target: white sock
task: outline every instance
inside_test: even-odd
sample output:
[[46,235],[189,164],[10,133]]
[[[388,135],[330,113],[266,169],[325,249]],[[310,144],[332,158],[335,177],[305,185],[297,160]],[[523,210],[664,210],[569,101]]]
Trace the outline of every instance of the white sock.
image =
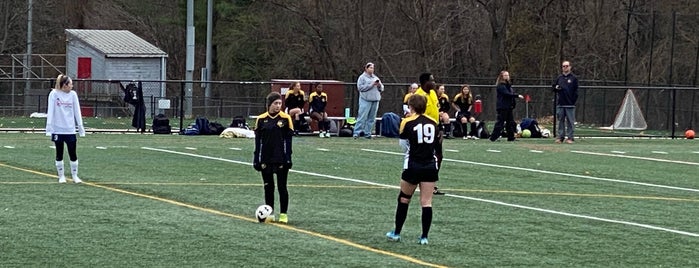
[[78,178],[78,160],[74,161],[70,161],[71,172],[72,178]]
[[56,171],[57,169],[57,174],[59,178],[64,178],[64,162],[62,161],[55,161]]

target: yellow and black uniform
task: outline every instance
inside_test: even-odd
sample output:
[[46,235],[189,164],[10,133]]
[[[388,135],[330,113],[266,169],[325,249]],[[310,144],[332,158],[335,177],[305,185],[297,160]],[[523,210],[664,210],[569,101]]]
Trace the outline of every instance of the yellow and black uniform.
[[293,90],[288,90],[285,97],[285,104],[286,110],[287,112],[292,109],[297,108],[301,109],[303,113],[305,103],[305,95],[304,91],[300,90],[294,94]]
[[458,93],[453,99],[453,103],[458,107],[460,111],[457,114],[457,118],[459,114],[464,117],[471,117],[470,109],[473,103],[473,100],[470,94],[468,95],[463,95],[462,93]]
[[311,113],[315,112],[320,113],[324,113],[327,103],[327,95],[324,91],[319,94],[316,92],[312,92],[309,97],[309,110]]
[[451,107],[450,106],[449,96],[445,93],[438,97],[439,108],[438,111],[441,112],[448,113]]
[[407,92],[409,93],[406,93],[403,99],[402,107],[403,115],[403,116],[407,116],[410,112],[410,110],[408,104],[408,99],[415,93],[411,92]]
[[327,94],[324,92],[319,93],[315,91],[310,94],[309,99],[309,111],[314,118],[314,113],[318,113],[318,115],[315,115],[316,118],[320,118],[318,127],[322,134],[326,131],[330,130],[330,121],[324,115],[327,104],[328,98]]
[[285,164],[291,162],[292,146],[291,140],[293,135],[293,125],[291,117],[284,112],[280,112],[275,115],[271,115],[267,112],[258,116],[255,126],[255,143],[256,141],[254,163],[265,164]]
[[277,180],[280,198],[280,212],[286,214],[288,207],[288,202],[287,179],[289,170],[292,166],[292,138],[294,134],[294,130],[291,117],[287,114],[281,111],[276,114],[263,113],[258,118],[255,124],[255,146],[253,163],[253,167],[261,173],[264,184],[265,198],[265,203],[270,206],[274,207],[274,174],[277,174]]
[[470,133],[468,130],[468,123],[462,123],[462,118],[470,119],[472,116],[470,109],[473,104],[473,99],[471,95],[463,95],[461,92],[454,96],[453,102],[459,109],[456,114],[456,122],[459,122],[463,133],[467,136],[471,136],[476,137],[476,125],[475,121],[470,123],[471,127]]
[[417,184],[421,182],[434,182],[438,181],[438,161],[436,148],[439,143],[439,131],[437,126],[437,122],[424,115],[413,115],[402,120],[399,131],[399,139],[408,141],[408,146],[403,167],[402,180],[413,184]]

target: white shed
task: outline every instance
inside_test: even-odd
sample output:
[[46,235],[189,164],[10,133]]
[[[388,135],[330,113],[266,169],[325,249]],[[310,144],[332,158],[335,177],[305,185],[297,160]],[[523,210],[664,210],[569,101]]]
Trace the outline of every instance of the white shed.
[[[102,30],[66,29],[66,74],[77,79],[133,81],[134,80],[166,80],[166,60],[168,56],[165,52],[129,31],[125,30]],[[85,87],[75,89],[82,93],[94,96],[119,96],[121,92],[113,87],[100,86],[97,82]],[[159,98],[165,98],[165,83],[143,82],[143,88],[144,98],[148,100],[152,97]],[[148,106],[147,116],[151,114]]]

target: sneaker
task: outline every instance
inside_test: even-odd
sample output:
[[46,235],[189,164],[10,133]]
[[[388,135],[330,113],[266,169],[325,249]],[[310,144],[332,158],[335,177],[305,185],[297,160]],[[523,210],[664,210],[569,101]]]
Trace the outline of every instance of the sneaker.
[[386,237],[387,237],[389,241],[398,242],[402,239],[401,238],[399,234],[395,234],[394,231],[389,231],[391,232],[386,233]]
[[424,237],[420,237],[418,240],[418,244],[423,245],[427,245],[428,243],[428,239]]
[[571,139],[566,139],[565,143],[566,142],[568,144],[572,144],[575,142]]
[[275,222],[275,216],[273,215],[271,215],[269,216],[263,220],[265,221],[263,222],[268,223]]
[[282,223],[287,224],[288,222],[288,217],[286,213],[281,213],[279,216],[279,223]]
[[74,183],[78,184],[83,182],[82,180],[77,177],[73,177],[72,179]]
[[328,132],[325,133],[325,138],[330,138],[331,136],[332,135]]
[[321,138],[325,137],[325,133],[321,132],[320,131],[319,137]]
[[555,142],[557,144],[561,144],[562,142],[562,140],[560,139],[556,139]]
[[463,138],[464,140],[471,139],[471,136],[463,136]]
[[471,136],[471,139],[476,140],[480,139],[476,136]]
[[66,178],[64,177],[59,177],[58,182],[59,183],[66,183]]
[[435,186],[433,193],[435,195],[444,195],[445,193],[438,190],[438,187]]

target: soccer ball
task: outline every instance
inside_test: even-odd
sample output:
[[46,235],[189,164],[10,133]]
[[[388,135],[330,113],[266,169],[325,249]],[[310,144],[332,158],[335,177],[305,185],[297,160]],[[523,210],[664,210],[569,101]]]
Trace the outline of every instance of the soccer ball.
[[522,137],[525,138],[530,138],[531,136],[531,131],[528,129],[524,129],[522,132]]
[[267,205],[262,205],[258,207],[255,213],[256,216],[259,222],[264,222],[266,218],[273,214],[273,209],[271,206]]
[[695,132],[692,130],[690,129],[686,131],[685,134],[686,139],[694,139],[695,137]]
[[551,132],[547,129],[542,129],[542,137],[547,138],[549,138],[551,134]]

